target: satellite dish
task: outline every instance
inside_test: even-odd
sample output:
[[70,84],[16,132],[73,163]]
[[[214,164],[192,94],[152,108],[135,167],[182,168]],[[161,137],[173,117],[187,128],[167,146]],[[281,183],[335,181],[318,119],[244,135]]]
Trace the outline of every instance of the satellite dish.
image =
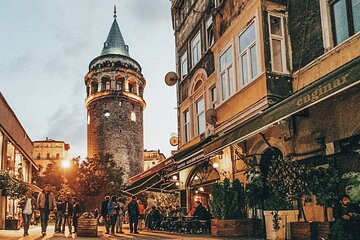
[[211,125],[215,125],[217,122],[217,114],[216,110],[212,109],[210,109],[206,111],[205,118],[207,123]]
[[178,137],[174,136],[170,138],[170,144],[173,146],[177,146],[178,144]]
[[179,79],[178,75],[174,72],[170,71],[172,72],[168,72],[165,77],[165,82],[168,86],[172,86],[176,84],[176,83]]

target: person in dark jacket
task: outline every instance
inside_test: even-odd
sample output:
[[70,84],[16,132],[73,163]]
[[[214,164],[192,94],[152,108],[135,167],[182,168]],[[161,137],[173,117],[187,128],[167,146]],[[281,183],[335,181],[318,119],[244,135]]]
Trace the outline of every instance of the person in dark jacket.
[[78,218],[80,217],[81,213],[81,208],[80,204],[75,197],[72,198],[73,210],[73,225],[74,229],[73,233],[77,233],[78,223]]
[[106,196],[104,200],[101,205],[101,215],[104,221],[104,223],[106,230],[105,234],[109,234],[110,223],[110,219],[108,214],[108,210],[107,208],[108,204],[110,201],[110,196]]
[[70,201],[70,198],[67,196],[66,195],[63,207],[63,214],[62,216],[63,220],[62,227],[62,231],[60,232],[64,233],[65,231],[65,224],[67,223],[69,230],[70,235],[71,233],[71,221],[73,213],[73,206]]
[[197,201],[196,203],[196,207],[193,215],[194,217],[198,217],[199,220],[208,220],[209,216],[209,214],[205,207],[204,207],[200,201]]
[[139,211],[138,205],[136,200],[137,200],[136,196],[132,196],[132,200],[128,205],[128,210],[130,229],[130,233],[138,234],[137,228],[139,215],[140,214]]
[[55,231],[56,233],[60,233],[61,231],[62,221],[62,217],[64,209],[64,197],[63,195],[59,195],[58,197],[58,201],[56,203],[57,208],[57,212],[55,213],[57,217],[55,223]]
[[115,232],[115,228],[117,217],[119,213],[119,209],[120,207],[117,201],[117,197],[112,195],[111,200],[108,204],[107,208],[108,210],[108,214],[110,217],[111,230],[111,234],[114,234]]

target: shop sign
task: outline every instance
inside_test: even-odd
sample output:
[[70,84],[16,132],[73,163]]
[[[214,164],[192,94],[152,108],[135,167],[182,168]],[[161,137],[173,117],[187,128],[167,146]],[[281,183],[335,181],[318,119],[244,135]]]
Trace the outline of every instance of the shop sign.
[[177,167],[177,169],[185,168],[191,165],[199,160],[204,158],[204,154],[202,153],[198,155],[183,162],[178,164]]

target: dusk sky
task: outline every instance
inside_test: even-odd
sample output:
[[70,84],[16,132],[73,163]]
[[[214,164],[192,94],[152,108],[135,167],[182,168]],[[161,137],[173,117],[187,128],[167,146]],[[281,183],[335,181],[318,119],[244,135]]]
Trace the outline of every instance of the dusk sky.
[[0,55],[0,90],[32,140],[43,140],[47,137],[56,140],[62,140],[71,145],[70,157],[86,157],[86,110],[84,104],[86,94],[84,80],[90,61],[99,56],[113,21],[113,5],[117,4],[117,19],[126,43],[130,49],[130,56],[142,65],[144,77],[147,81],[144,96],[147,106],[144,112],[144,132],[145,140],[144,144],[146,149],[160,149],[168,157],[175,148],[169,145],[171,134],[177,132],[176,102],[176,88],[165,86],[164,77],[167,72],[175,70],[175,45],[170,12],[171,2],[167,0],[60,0],[0,0]]

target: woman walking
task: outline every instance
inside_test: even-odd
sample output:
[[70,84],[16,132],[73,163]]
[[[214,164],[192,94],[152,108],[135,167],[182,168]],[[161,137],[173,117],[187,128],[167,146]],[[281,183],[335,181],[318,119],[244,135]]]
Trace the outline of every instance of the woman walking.
[[117,200],[116,196],[112,196],[110,201],[107,206],[108,212],[108,214],[110,218],[111,230],[111,234],[114,234],[115,232],[115,226],[117,219],[118,214],[119,212],[119,208],[120,208],[118,203]]

